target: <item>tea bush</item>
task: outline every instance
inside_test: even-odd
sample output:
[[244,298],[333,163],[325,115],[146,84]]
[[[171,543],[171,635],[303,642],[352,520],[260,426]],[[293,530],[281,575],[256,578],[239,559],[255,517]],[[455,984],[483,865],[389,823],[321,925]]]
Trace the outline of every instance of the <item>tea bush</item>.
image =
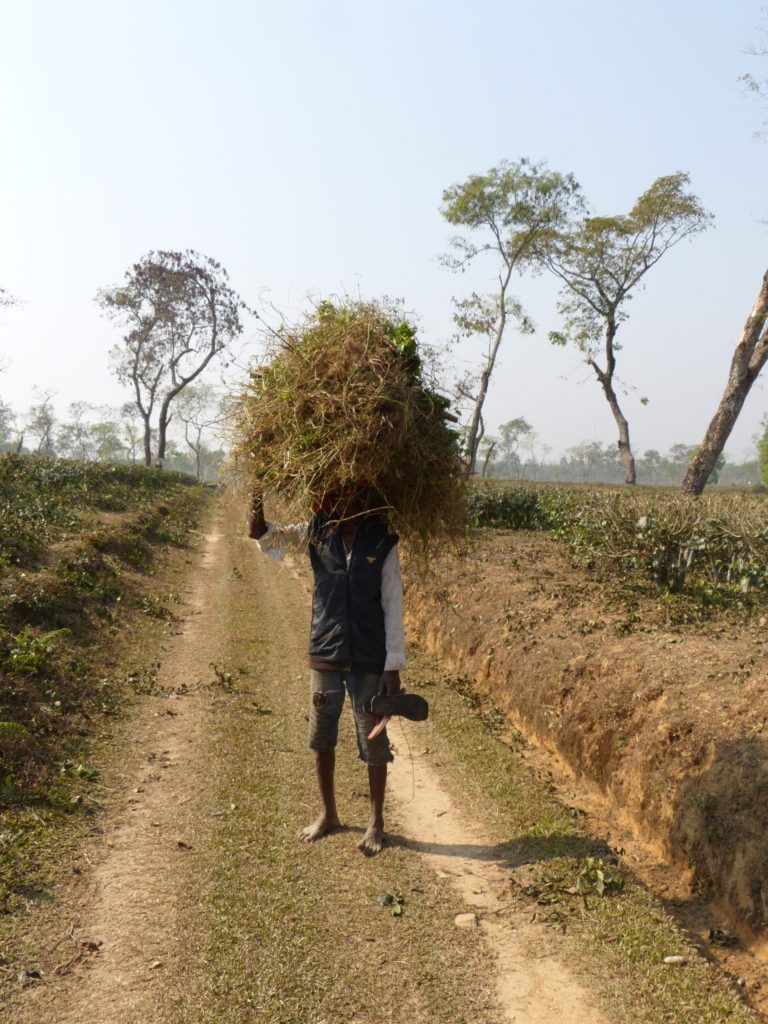
[[470,522],[476,526],[550,531],[567,542],[578,561],[588,565],[600,563],[622,573],[640,571],[669,593],[698,589],[701,595],[732,592],[768,591],[768,503],[760,495],[719,494],[693,499],[675,493],[644,489],[622,489],[521,483],[508,486],[485,484],[475,487],[469,499]]
[[0,565],[28,565],[34,563],[57,533],[78,530],[84,511],[122,512],[165,495],[177,488],[194,486],[196,481],[182,474],[160,472],[140,466],[84,462],[7,453],[0,456]]
[[[8,455],[0,456],[0,808],[24,799],[81,732],[84,721],[105,708],[103,682],[92,660],[104,646],[104,630],[112,637],[144,597],[148,579],[167,547],[184,544],[198,523],[207,500],[206,492],[190,477],[141,468]],[[123,515],[93,516],[94,509]]]

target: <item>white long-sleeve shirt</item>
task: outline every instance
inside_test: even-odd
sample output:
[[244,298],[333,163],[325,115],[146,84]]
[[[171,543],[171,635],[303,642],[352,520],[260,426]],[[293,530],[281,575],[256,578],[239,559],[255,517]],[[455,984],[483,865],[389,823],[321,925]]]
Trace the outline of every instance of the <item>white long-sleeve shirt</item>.
[[[403,588],[398,548],[396,544],[387,554],[382,566],[381,585],[381,603],[384,616],[386,652],[384,671],[401,671],[406,669],[403,612]],[[274,560],[281,561],[287,551],[305,555],[308,551],[309,539],[309,522],[280,526],[267,523],[267,531],[256,541],[259,549]],[[351,548],[345,552],[348,566],[351,558]]]

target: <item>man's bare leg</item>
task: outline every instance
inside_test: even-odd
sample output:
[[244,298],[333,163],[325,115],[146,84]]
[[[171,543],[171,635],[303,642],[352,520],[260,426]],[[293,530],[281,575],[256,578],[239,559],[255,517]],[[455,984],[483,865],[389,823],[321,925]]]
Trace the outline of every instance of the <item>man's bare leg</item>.
[[322,804],[322,810],[320,816],[312,823],[300,830],[299,838],[307,842],[315,842],[340,825],[336,806],[334,784],[335,760],[335,750],[316,751],[316,769]]
[[383,846],[383,810],[387,776],[387,763],[379,766],[369,766],[368,771],[370,798],[371,802],[371,817],[367,830],[358,844],[358,848],[366,855],[372,856],[380,852]]

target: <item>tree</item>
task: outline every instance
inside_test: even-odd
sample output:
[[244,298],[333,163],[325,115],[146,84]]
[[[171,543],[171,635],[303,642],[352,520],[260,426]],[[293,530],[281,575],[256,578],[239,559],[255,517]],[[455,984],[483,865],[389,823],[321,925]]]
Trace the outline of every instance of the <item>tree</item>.
[[765,272],[755,305],[746,322],[732,359],[726,386],[717,409],[705,433],[704,438],[682,482],[681,489],[684,494],[701,495],[740,413],[747,395],[768,359],[768,271]]
[[16,305],[17,301],[12,294],[3,288],[0,288],[0,308],[7,308]]
[[16,422],[16,415],[12,407],[7,403],[0,399],[0,452],[8,451],[14,447],[15,426]]
[[[628,315],[626,305],[650,269],[677,243],[706,229],[711,219],[696,196],[686,190],[690,176],[679,173],[657,179],[639,198],[628,214],[610,217],[584,217],[562,229],[540,236],[538,244],[541,261],[564,283],[558,308],[563,318],[562,330],[549,333],[553,344],[575,344],[595,374],[610,408],[619,432],[618,447],[624,466],[626,484],[636,483],[635,462],[631,447],[628,421],[621,408],[616,390],[616,355],[620,348],[615,336]],[[598,353],[601,345],[603,350],[602,364]]]
[[496,452],[498,443],[498,439],[490,435],[485,435],[483,439],[482,448],[483,463],[481,473],[481,475],[484,479],[488,474],[489,468],[492,468],[496,460]]
[[[18,304],[18,300],[9,292],[5,288],[0,288],[0,310],[12,307]],[[4,357],[0,357],[0,371],[7,369],[8,365],[8,360]]]
[[34,452],[50,456],[54,455],[54,433],[56,422],[52,393],[45,391],[37,393],[38,401],[30,407],[27,417],[24,430],[20,437],[19,447],[23,442],[24,437],[31,435],[35,440]]
[[520,464],[518,453],[522,440],[533,432],[532,426],[521,416],[501,425],[499,429],[501,440],[501,448],[506,464],[511,467],[515,478],[520,477]]
[[205,433],[216,425],[221,423],[224,417],[224,411],[212,387],[206,384],[188,387],[179,397],[177,404],[177,416],[184,429],[185,442],[194,455],[196,476],[201,480],[203,460],[207,447],[204,437]]
[[[741,76],[741,80],[747,87],[749,91],[765,105],[768,106],[768,78],[762,79],[758,78],[748,73]],[[759,45],[750,47],[747,52],[752,56],[759,57],[768,57],[768,8],[763,10],[763,22],[759,30],[762,36],[763,42]]]
[[643,454],[642,460],[648,470],[650,478],[653,479],[661,466],[663,462],[662,456],[658,450],[650,449]]
[[768,486],[768,415],[765,415],[760,423],[763,428],[763,433],[759,438],[757,446],[758,454],[758,464],[761,479],[764,485]]
[[555,231],[581,203],[579,186],[573,177],[550,171],[542,164],[523,158],[515,163],[503,162],[482,175],[472,175],[465,182],[451,186],[443,194],[442,214],[449,223],[469,229],[472,237],[456,236],[451,243],[453,252],[442,259],[451,270],[462,271],[481,256],[491,254],[496,261],[498,282],[493,295],[481,296],[476,293],[457,303],[455,318],[460,334],[484,336],[486,345],[476,393],[469,395],[473,406],[466,444],[467,472],[475,473],[479,444],[483,431],[482,412],[501,343],[509,320],[515,320],[523,333],[533,329],[519,302],[508,293],[512,276],[534,266],[537,241],[542,234]]
[[128,451],[127,446],[123,440],[118,410],[111,409],[106,407],[98,410],[99,417],[90,426],[90,439],[93,456],[97,461],[108,462],[125,461]]
[[152,465],[152,430],[157,430],[156,466],[162,467],[166,457],[168,427],[173,414],[173,403],[185,388],[197,380],[209,364],[223,353],[242,332],[241,311],[248,307],[229,285],[227,272],[219,263],[194,251],[152,251],[125,273],[125,285],[100,292],[96,299],[103,310],[126,329],[122,342],[113,349],[117,378],[132,387],[136,405],[143,423],[145,464]]
[[669,450],[669,461],[679,466],[688,466],[696,451],[695,446],[681,443],[676,443],[671,446]]
[[89,417],[93,410],[93,406],[85,402],[80,401],[69,404],[69,419],[60,425],[57,433],[56,446],[62,456],[85,461],[91,461],[94,457],[92,430]]
[[119,431],[122,445],[125,451],[128,461],[133,464],[137,462],[140,449],[143,444],[143,424],[137,417],[137,410],[134,402],[128,402],[121,406],[119,412]]

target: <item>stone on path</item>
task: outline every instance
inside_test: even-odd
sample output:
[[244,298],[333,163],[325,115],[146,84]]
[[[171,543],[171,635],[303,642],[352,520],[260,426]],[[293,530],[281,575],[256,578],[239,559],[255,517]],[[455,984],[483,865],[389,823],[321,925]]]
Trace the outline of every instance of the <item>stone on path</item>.
[[467,929],[477,927],[479,923],[477,915],[474,913],[468,912],[470,913],[462,913],[457,915],[454,920],[454,923],[457,927]]

